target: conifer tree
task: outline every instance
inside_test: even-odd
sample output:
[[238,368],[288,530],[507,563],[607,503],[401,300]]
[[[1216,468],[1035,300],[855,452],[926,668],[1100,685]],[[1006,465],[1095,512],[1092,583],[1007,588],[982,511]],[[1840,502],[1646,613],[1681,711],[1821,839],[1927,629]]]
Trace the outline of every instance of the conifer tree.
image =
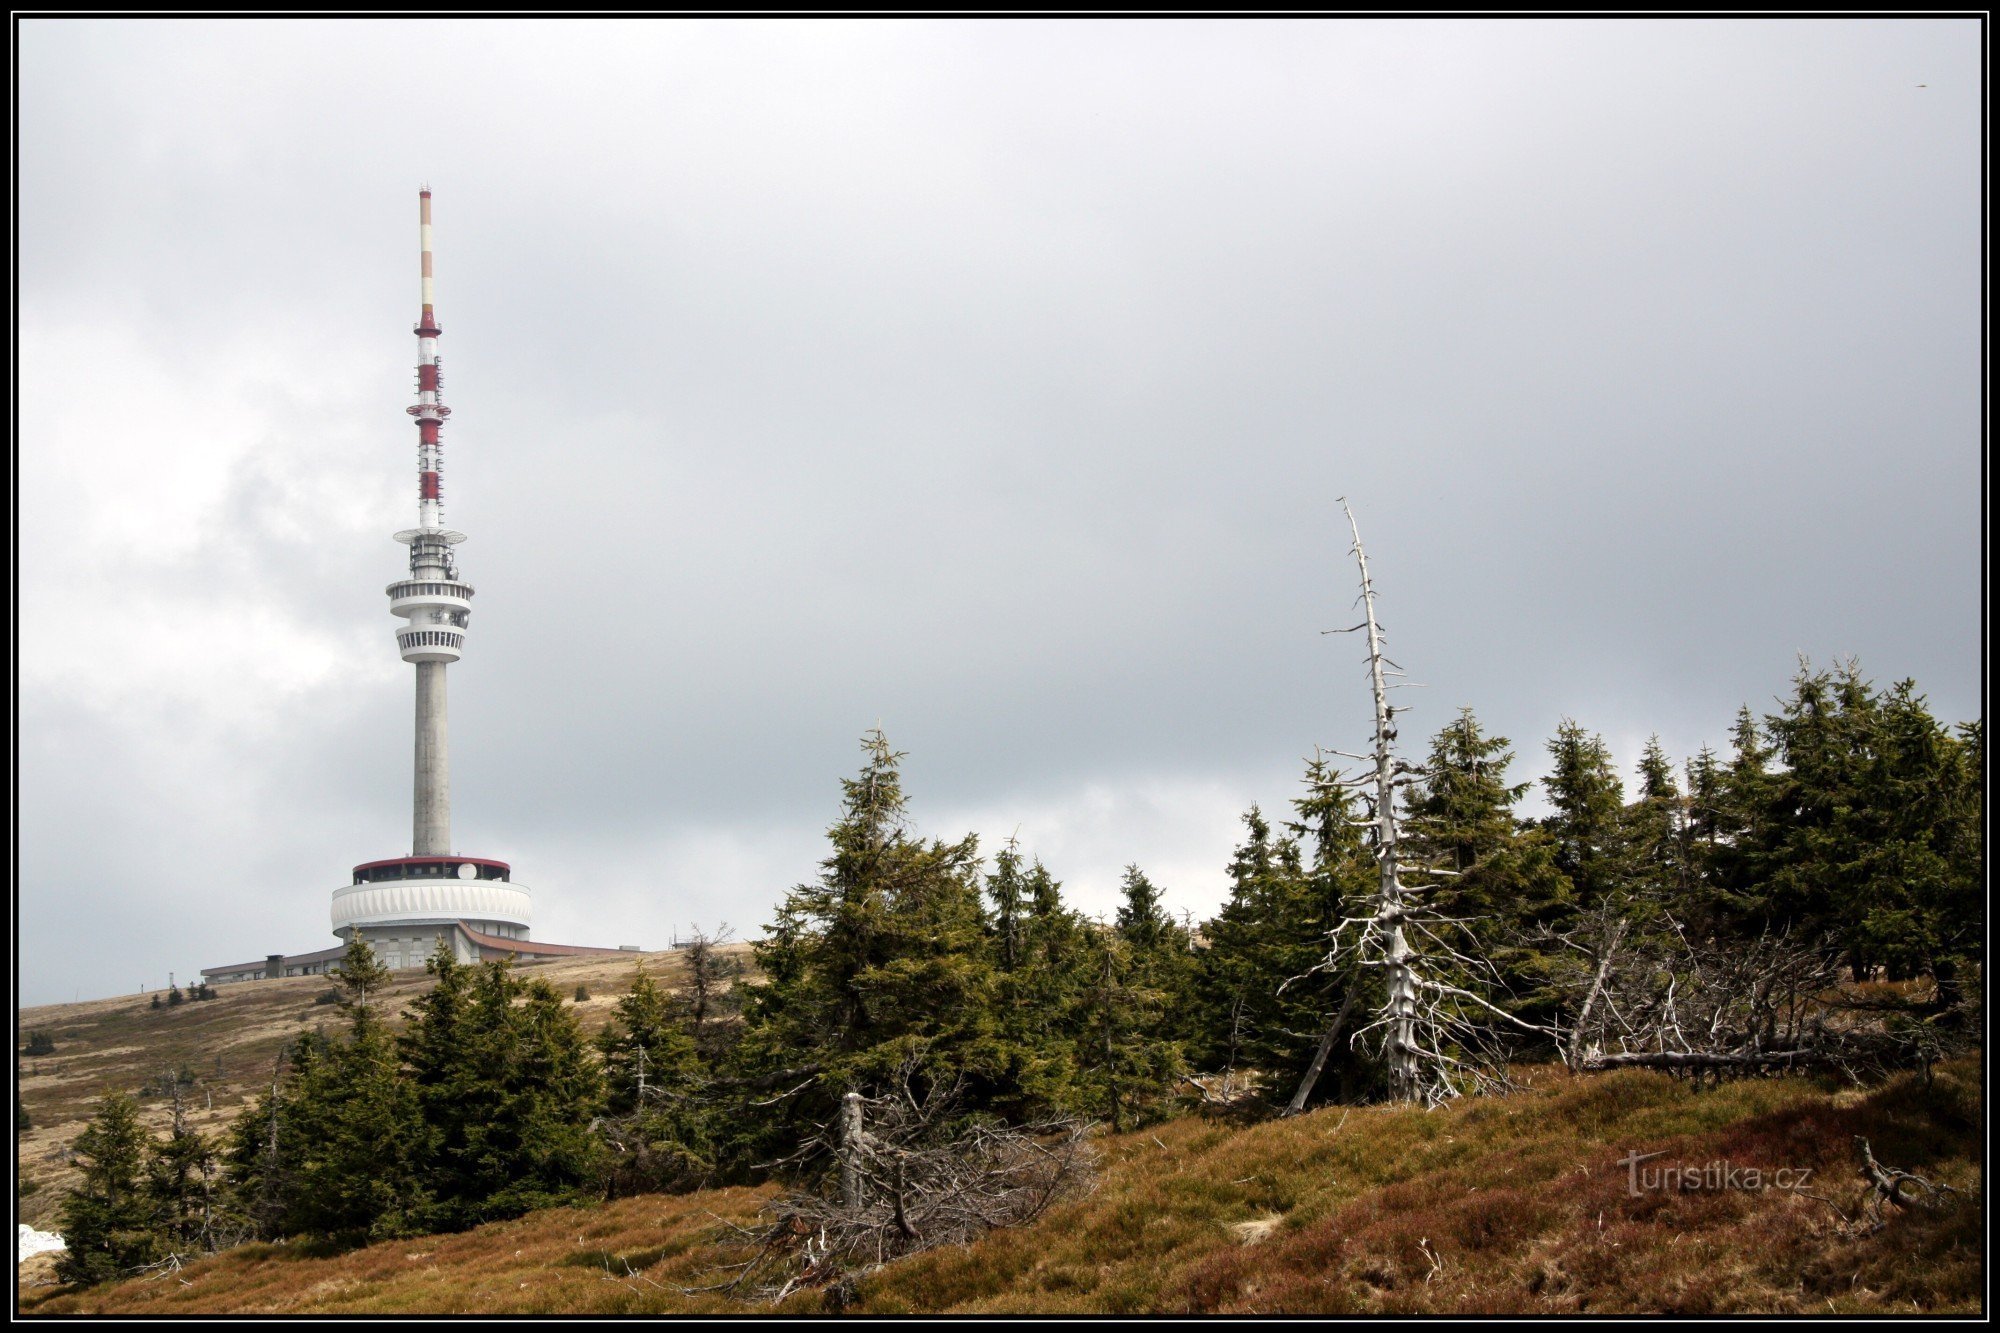
[[293,1213],[304,1143],[297,1137],[298,1118],[285,1103],[287,1067],[294,1074],[293,1089],[299,1085],[296,1076],[301,1059],[312,1060],[323,1042],[319,1037],[309,1034],[281,1049],[274,1061],[271,1085],[241,1111],[226,1133],[221,1150],[222,1174],[235,1209],[245,1218],[251,1235],[269,1241],[301,1230]]
[[1167,944],[1176,924],[1162,907],[1160,891],[1135,864],[1127,864],[1120,885],[1123,900],[1116,912],[1114,920],[1117,933],[1135,950],[1155,949]]
[[1684,858],[1689,877],[1688,896],[1682,906],[1695,917],[1703,931],[1712,932],[1720,928],[1724,912],[1717,877],[1723,845],[1723,791],[1727,772],[1712,748],[1704,745],[1685,765],[1687,792],[1685,799]]
[[456,1229],[582,1198],[598,1170],[597,1147],[587,1128],[602,1103],[602,1076],[569,1004],[545,980],[524,981],[513,973],[509,959],[461,966],[443,945],[426,964],[437,983],[413,1005],[413,1019],[401,1043],[423,1139],[418,1152],[427,1222],[443,1229]]
[[1019,966],[1000,980],[1005,1013],[1001,1037],[1015,1046],[1015,1078],[1003,1080],[995,1105],[1015,1118],[1028,1119],[1077,1104],[1071,1086],[1076,1070],[1074,1039],[1082,1021],[1082,993],[1092,973],[1085,940],[1090,925],[1063,903],[1060,884],[1037,858],[1024,875],[1023,957]]
[[1738,859],[1757,885],[1754,920],[1762,926],[1837,940],[1858,977],[1880,970],[1892,979],[1921,975],[1952,979],[1970,955],[1980,913],[1978,835],[1969,835],[1980,788],[1971,748],[1932,717],[1912,681],[1899,682],[1887,695],[1876,692],[1851,660],[1828,673],[1802,663],[1780,712],[1764,719],[1782,768],[1764,775],[1757,817],[1739,838]]
[[665,1188],[707,1178],[717,1167],[718,1135],[697,1036],[703,1022],[691,1007],[676,1001],[641,967],[595,1042],[603,1063],[611,1151],[611,1190],[618,1194]]
[[695,1041],[676,1015],[672,997],[641,967],[636,969],[630,989],[615,1003],[612,1019],[595,1040],[602,1059],[606,1089],[606,1109],[613,1115],[630,1114],[647,1101],[647,1093],[684,1086],[699,1074],[699,1061]]
[[1078,1109],[1105,1121],[1115,1133],[1160,1116],[1169,1104],[1173,1086],[1184,1069],[1180,1042],[1168,1038],[1164,1030],[1166,995],[1148,984],[1136,949],[1120,932],[1099,928],[1085,931],[1079,941],[1085,979],[1078,992],[1076,1042]]
[[392,974],[379,960],[370,945],[358,933],[350,936],[346,944],[342,959],[332,973],[341,986],[343,1007],[350,1012],[366,1012],[373,998],[391,982]]
[[57,1278],[67,1284],[89,1285],[117,1279],[161,1258],[163,1248],[156,1228],[157,1208],[145,1185],[143,1171],[155,1142],[140,1120],[136,1103],[121,1092],[108,1095],[71,1148],[82,1168],[82,1180],[66,1194],[59,1208],[59,1230],[66,1246],[56,1263]]
[[1624,845],[1634,891],[1663,904],[1671,903],[1678,908],[1690,900],[1693,876],[1688,860],[1685,804],[1675,773],[1657,735],[1650,736],[1639,762],[1639,797],[1627,807],[1624,820]]
[[1547,746],[1553,767],[1543,783],[1555,812],[1541,823],[1553,837],[1556,867],[1571,881],[1580,908],[1623,897],[1630,885],[1622,834],[1623,790],[1602,737],[1588,733],[1573,720],[1565,717]]
[[1479,954],[1491,964],[1499,983],[1494,1000],[1510,1012],[1536,1022],[1547,1021],[1557,997],[1548,988],[1547,956],[1536,935],[1566,919],[1573,907],[1573,889],[1555,864],[1553,836],[1538,827],[1522,825],[1514,809],[1531,784],[1507,782],[1507,771],[1514,761],[1508,738],[1488,735],[1469,706],[1434,735],[1425,767],[1406,793],[1403,835],[1415,865],[1445,872],[1427,899],[1439,917],[1464,924],[1479,934]]
[[[1324,875],[1306,870],[1297,835],[1278,835],[1255,805],[1243,816],[1247,835],[1228,868],[1230,895],[1218,915],[1203,928],[1209,944],[1201,956],[1202,1060],[1205,1068],[1228,1074],[1245,1067],[1261,1072],[1264,1092],[1281,1099],[1290,1094],[1315,1055],[1328,1020],[1338,1011],[1345,981],[1319,967],[1326,953],[1327,933],[1341,919],[1344,876],[1337,862]],[[1310,772],[1306,811],[1332,788],[1312,789]]]
[[698,927],[680,949],[685,982],[669,1002],[673,1012],[684,1025],[700,1057],[708,1062],[720,1058],[727,1043],[727,1021],[738,1011],[740,998],[733,985],[741,972],[740,964],[720,948],[729,938],[729,929],[725,924],[712,933]]
[[1013,974],[1024,965],[1027,953],[1025,931],[1027,890],[1017,840],[1011,836],[995,857],[995,868],[986,878],[985,890],[992,901],[991,928],[999,971],[1004,975]]
[[744,1124],[752,1154],[797,1147],[807,1127],[830,1123],[846,1091],[877,1096],[909,1078],[919,1089],[963,1083],[975,1109],[1002,1093],[993,1010],[995,975],[981,904],[977,839],[924,841],[910,834],[899,768],[900,755],[876,729],[862,740],[866,760],[859,776],[843,780],[842,813],[828,833],[831,849],[818,880],[790,890],[766,939],[755,947],[765,984],[747,988],[744,1037],[737,1048],[738,1084],[764,1104]]
[[147,1188],[156,1210],[156,1224],[167,1247],[178,1254],[197,1250],[212,1251],[218,1248],[216,1181],[217,1158],[215,1145],[189,1125],[184,1098],[187,1086],[179,1071],[169,1071],[166,1081],[172,1116],[166,1137],[151,1148],[147,1163]]
[[405,1234],[421,1229],[429,1218],[421,1168],[426,1134],[415,1089],[401,1073],[397,1044],[376,1012],[373,995],[388,978],[365,941],[351,937],[337,975],[349,1029],[344,1035],[305,1034],[293,1045],[282,1077],[234,1122],[224,1150],[225,1174],[256,1230],[265,1235],[309,1234],[347,1242]]
[[1764,904],[1766,866],[1761,863],[1758,847],[1768,841],[1768,817],[1778,812],[1773,800],[1775,776],[1770,770],[1772,752],[1754,714],[1747,705],[1740,706],[1731,730],[1731,757],[1714,779],[1712,796],[1704,803],[1703,835],[1708,892],[1714,928],[1754,934],[1768,919]]
[[1159,994],[1161,1034],[1173,1036],[1184,1044],[1195,1020],[1195,990],[1199,965],[1187,927],[1166,913],[1160,891],[1136,865],[1127,865],[1121,883],[1122,902],[1115,914],[1115,931],[1130,949],[1134,983]]
[[364,999],[356,998],[350,1011],[350,1029],[343,1039],[301,1039],[280,1107],[283,1141],[296,1152],[296,1171],[284,1214],[289,1229],[347,1242],[410,1234],[424,1229],[429,1219],[421,1167],[426,1134],[415,1090],[400,1074],[396,1044]]

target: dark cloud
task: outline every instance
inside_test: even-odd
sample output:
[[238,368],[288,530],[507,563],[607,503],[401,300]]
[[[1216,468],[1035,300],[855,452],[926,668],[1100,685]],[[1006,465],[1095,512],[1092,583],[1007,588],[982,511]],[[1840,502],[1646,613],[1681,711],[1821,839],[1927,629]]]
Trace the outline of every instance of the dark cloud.
[[436,188],[450,511],[479,600],[465,662],[451,674],[458,843],[518,861],[546,937],[657,944],[676,926],[725,916],[746,932],[813,863],[859,731],[880,719],[910,758],[918,819],[937,833],[1020,834],[1097,907],[1127,859],[1161,866],[1183,906],[1212,906],[1240,807],[1286,800],[1312,744],[1353,746],[1368,718],[1353,645],[1317,632],[1345,622],[1353,583],[1337,496],[1355,503],[1400,658],[1426,686],[1406,737],[1471,704],[1516,743],[1527,776],[1561,715],[1604,731],[1627,762],[1654,729],[1678,755],[1720,740],[1738,703],[1767,707],[1802,652],[1918,680],[1952,719],[1979,708],[1980,32],[1976,20],[1662,23],[652,24],[172,23],[33,19],[21,41],[21,915],[25,1000],[163,981],[167,970],[317,945],[344,868],[407,842],[409,686],[382,599],[408,518],[415,184]]

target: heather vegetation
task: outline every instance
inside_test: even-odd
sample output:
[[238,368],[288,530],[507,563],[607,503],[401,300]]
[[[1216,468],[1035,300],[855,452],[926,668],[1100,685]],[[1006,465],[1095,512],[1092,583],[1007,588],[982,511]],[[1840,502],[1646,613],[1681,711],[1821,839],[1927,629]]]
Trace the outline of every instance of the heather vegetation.
[[[754,950],[754,977],[702,935],[672,985],[639,969],[590,1038],[572,998],[499,962],[467,967],[441,952],[399,1028],[378,1010],[386,975],[359,942],[340,967],[339,1023],[293,1041],[226,1136],[151,1135],[112,1097],[76,1149],[91,1165],[63,1211],[70,1281],[93,1282],[247,1241],[350,1246],[485,1227],[535,1210],[590,1205],[702,1192],[737,1229],[697,1236],[689,1209],[652,1260],[604,1265],[644,1301],[564,1307],[688,1309],[617,1271],[668,1268],[715,1309],[754,1295],[742,1274],[776,1275],[756,1292],[790,1302],[806,1286],[873,1309],[1647,1309],[1674,1272],[1675,1308],[1761,1308],[1675,1258],[1653,1274],[1575,1227],[1593,1201],[1633,1238],[1642,1220],[1595,1183],[1552,1190],[1562,1132],[1589,1141],[1606,1124],[1643,1142],[1752,1144],[1852,1174],[1847,1130],[1867,1121],[1883,1161],[1908,1171],[1945,1163],[1957,1184],[1917,1226],[1938,1255],[1957,1255],[1977,1174],[1956,1140],[1968,1111],[1962,1083],[1935,1074],[1979,1039],[1983,729],[1940,725],[1909,681],[1878,691],[1853,666],[1800,671],[1777,714],[1738,716],[1727,755],[1704,750],[1679,767],[1652,741],[1629,792],[1602,739],[1567,719],[1548,742],[1547,815],[1525,818],[1511,745],[1463,710],[1393,780],[1404,862],[1434,879],[1408,919],[1434,936],[1423,996],[1453,997],[1452,1023],[1397,1029],[1384,959],[1341,945],[1344,931],[1382,917],[1380,807],[1364,786],[1315,755],[1280,818],[1251,807],[1214,917],[1176,921],[1138,864],[1107,920],[1078,912],[1051,869],[1020,846],[920,836],[911,822],[898,753],[875,731],[842,795],[818,877],[788,892]],[[1770,1243],[1777,1266],[1742,1291],[1820,1291],[1831,1278],[1804,1274],[1806,1235],[1880,1248],[1842,1190],[1794,1214],[1750,1204],[1675,1203],[1710,1248]],[[1556,1090],[1426,1112],[1376,1104],[1521,1088],[1528,1067]],[[1416,1086],[1397,1076],[1397,1032],[1433,1033],[1421,1056],[1449,1074]],[[1209,1243],[1217,1224],[1271,1222],[1257,1257]],[[1835,1088],[1892,1088],[1947,1127],[1911,1128],[1886,1091],[1845,1102]],[[1942,1257],[1931,1296],[1947,1305],[1966,1297]],[[442,1295],[379,1308],[463,1309]],[[1056,1264],[1048,1257],[1088,1243],[1103,1252]],[[951,1203],[992,1197],[991,1216]],[[1054,1242],[1054,1215],[1082,1230]],[[1093,1156],[1106,1183],[1084,1190]]]
[[[1098,1187],[1021,1226],[913,1256],[862,1276],[843,1297],[848,1313],[1083,1314],[1840,1314],[1978,1313],[1984,1288],[1981,1069],[1968,1058],[1857,1091],[1806,1078],[1737,1080],[1701,1089],[1653,1070],[1577,1076],[1557,1066],[1520,1069],[1516,1092],[1430,1110],[1392,1104],[1335,1106],[1256,1124],[1191,1114],[1099,1140]],[[770,1185],[635,1196],[588,1207],[556,1208],[450,1235],[382,1242],[336,1255],[308,1246],[253,1244],[189,1264],[171,1277],[79,1290],[29,1290],[23,1313],[130,1315],[636,1314],[771,1313],[768,1302],[716,1288],[717,1274],[746,1257],[737,1229],[756,1228],[778,1191]],[[1813,1171],[1800,1189],[1680,1189],[1629,1192],[1628,1156],[1659,1153],[1647,1162]],[[1932,1207],[1914,1203],[1871,1225],[1852,1144],[1865,1136],[1878,1155],[1955,1189]],[[776,1310],[810,1315],[828,1309],[824,1290],[794,1290]]]

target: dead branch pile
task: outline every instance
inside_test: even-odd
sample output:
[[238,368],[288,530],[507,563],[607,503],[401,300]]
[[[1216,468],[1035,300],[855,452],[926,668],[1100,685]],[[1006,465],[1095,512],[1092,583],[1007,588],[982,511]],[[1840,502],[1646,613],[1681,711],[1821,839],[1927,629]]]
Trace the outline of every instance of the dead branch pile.
[[1642,928],[1608,907],[1556,938],[1572,952],[1565,1059],[1574,1070],[1595,1071],[1629,1067],[1653,1068],[1699,1080],[1828,1068],[1857,1082],[1901,1068],[1930,1068],[1950,1047],[1949,1031],[1923,1019],[1922,1007],[1853,998],[1838,950],[1825,940],[1800,940],[1776,930],[1749,941],[1700,940],[1669,913]]
[[841,1305],[859,1276],[896,1258],[938,1246],[969,1243],[991,1229],[1025,1224],[1059,1200],[1089,1188],[1095,1156],[1086,1139],[1087,1122],[1065,1117],[1016,1126],[957,1118],[955,1089],[939,1089],[919,1098],[906,1081],[894,1094],[875,1099],[848,1092],[837,1119],[795,1158],[817,1157],[832,1164],[820,1188],[793,1191],[765,1208],[770,1221],[760,1229],[742,1229],[738,1238],[755,1248],[723,1288],[779,1301],[801,1288],[824,1287],[832,1304]]

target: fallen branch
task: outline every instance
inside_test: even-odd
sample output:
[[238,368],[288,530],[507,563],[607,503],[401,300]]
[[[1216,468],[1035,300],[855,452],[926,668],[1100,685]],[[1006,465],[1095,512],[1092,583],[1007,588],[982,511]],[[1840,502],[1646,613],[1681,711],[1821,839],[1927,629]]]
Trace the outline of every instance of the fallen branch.
[[1599,1054],[1585,1058],[1579,1068],[1588,1072],[1630,1067],[1681,1070],[1731,1069],[1827,1062],[1828,1058],[1824,1053],[1809,1048],[1780,1051],[1718,1053],[1704,1052],[1638,1052]]

